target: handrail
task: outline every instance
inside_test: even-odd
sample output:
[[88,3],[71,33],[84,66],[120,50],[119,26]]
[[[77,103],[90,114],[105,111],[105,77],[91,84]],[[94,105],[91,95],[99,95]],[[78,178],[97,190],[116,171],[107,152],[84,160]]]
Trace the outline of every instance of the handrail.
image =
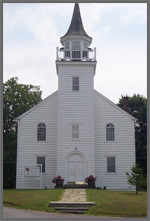
[[59,61],[96,61],[96,49],[95,47],[93,51],[93,49],[87,50],[68,49],[60,48],[60,50],[57,46],[56,51],[56,60]]

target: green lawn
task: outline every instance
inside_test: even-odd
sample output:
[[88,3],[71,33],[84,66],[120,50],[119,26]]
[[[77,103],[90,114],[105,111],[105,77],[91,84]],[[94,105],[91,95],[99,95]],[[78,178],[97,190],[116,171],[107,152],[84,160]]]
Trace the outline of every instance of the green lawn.
[[127,191],[114,191],[104,190],[92,189],[88,189],[86,190],[87,194],[87,200],[90,201],[94,201],[96,204],[92,207],[90,209],[88,213],[89,214],[99,215],[114,216],[129,217],[140,218],[147,217],[147,192],[139,192],[136,196],[135,192]]
[[[113,191],[97,189],[86,189],[87,201],[95,202],[95,205],[90,208],[85,214],[89,215],[106,216],[115,216],[126,217],[142,218],[147,217],[147,192],[139,192],[136,196],[135,192],[117,191]],[[58,201],[61,199],[62,195],[65,190],[63,189],[45,189],[41,190],[3,190],[3,205],[18,208],[24,209],[28,209],[40,211],[53,212],[58,212],[52,207],[48,207],[49,201]]]
[[54,207],[48,207],[50,201],[59,201],[61,198],[64,191],[64,189],[44,189],[42,190],[3,190],[3,205],[6,206],[18,208],[23,209],[27,209],[39,211],[52,212],[56,212]]

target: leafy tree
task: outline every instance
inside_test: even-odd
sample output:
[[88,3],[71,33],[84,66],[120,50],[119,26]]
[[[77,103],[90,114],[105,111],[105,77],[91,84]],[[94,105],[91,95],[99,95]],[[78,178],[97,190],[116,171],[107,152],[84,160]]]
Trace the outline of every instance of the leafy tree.
[[132,185],[136,187],[136,194],[138,194],[138,191],[141,186],[142,188],[144,181],[145,183],[145,178],[143,176],[143,168],[140,168],[138,164],[134,165],[133,166],[131,169],[131,173],[130,175],[127,171],[126,173],[127,177],[127,182]]
[[40,86],[29,85],[21,84],[17,83],[18,79],[18,77],[11,78],[3,84],[3,180],[4,188],[15,188],[16,174],[16,163],[17,141],[17,124],[14,120],[14,119],[28,110],[32,107],[34,106],[42,100],[41,97],[42,92],[40,90]]
[[[135,137],[136,155],[136,163],[138,163],[143,169],[145,177],[147,174],[147,99],[144,97],[138,94],[135,94],[131,97],[126,95],[127,98],[128,96],[129,104],[129,114],[130,114],[136,118],[137,118],[137,121],[135,125]],[[122,108],[123,108],[123,97],[125,96],[123,96],[119,99],[119,103],[117,105]]]

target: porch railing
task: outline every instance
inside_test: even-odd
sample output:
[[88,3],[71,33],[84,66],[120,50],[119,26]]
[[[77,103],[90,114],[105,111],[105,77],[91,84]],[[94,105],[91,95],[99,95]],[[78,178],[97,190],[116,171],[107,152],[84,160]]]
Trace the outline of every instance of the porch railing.
[[58,48],[57,46],[56,51],[56,60],[59,61],[96,61],[96,48],[93,49],[95,50],[90,49],[86,50],[66,50],[63,48]]

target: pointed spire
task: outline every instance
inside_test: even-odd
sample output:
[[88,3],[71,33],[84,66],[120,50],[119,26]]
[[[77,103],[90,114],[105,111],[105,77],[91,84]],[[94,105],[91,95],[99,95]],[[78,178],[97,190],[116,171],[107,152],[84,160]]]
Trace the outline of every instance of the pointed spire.
[[79,4],[77,3],[75,3],[73,14],[70,26],[67,32],[63,37],[67,36],[68,35],[82,35],[86,36],[90,38],[85,31],[83,25],[81,16],[80,11]]

